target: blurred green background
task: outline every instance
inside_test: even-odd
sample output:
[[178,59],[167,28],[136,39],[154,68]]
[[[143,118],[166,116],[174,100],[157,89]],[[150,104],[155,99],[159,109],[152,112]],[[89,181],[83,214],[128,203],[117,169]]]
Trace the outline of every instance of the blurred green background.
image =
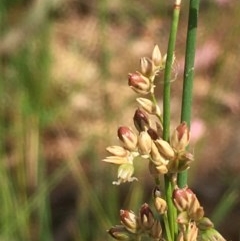
[[[112,225],[119,223],[119,209],[123,208],[137,211],[142,203],[148,201],[154,182],[148,174],[146,162],[139,162],[136,172],[139,182],[115,187],[111,184],[116,178],[117,168],[100,162],[106,156],[105,148],[117,143],[116,132],[118,125],[128,125],[133,126],[132,117],[137,106],[135,101],[136,95],[127,87],[127,74],[138,69],[139,58],[150,55],[154,44],[158,44],[163,54],[166,52],[171,17],[172,1],[154,0],[143,1],[99,0],[0,0],[0,7],[0,158],[0,201],[1,205],[0,226],[0,241],[72,241],[111,240],[105,231]],[[195,76],[191,149],[196,159],[190,171],[189,184],[196,192],[208,216],[212,217],[219,231],[229,240],[238,240],[240,236],[239,230],[240,222],[239,178],[240,166],[240,72],[240,32],[239,23],[240,5],[238,0],[202,0],[200,9]],[[180,111],[182,80],[188,11],[188,1],[183,1],[176,51],[176,70],[178,77],[172,84],[172,122],[173,128],[180,120]],[[161,105],[162,83],[160,78],[157,91]]]

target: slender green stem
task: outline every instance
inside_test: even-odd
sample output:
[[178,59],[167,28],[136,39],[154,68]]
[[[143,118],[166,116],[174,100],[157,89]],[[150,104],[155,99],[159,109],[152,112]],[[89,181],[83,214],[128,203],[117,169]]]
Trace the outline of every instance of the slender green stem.
[[[185,121],[188,125],[190,127],[191,116],[192,96],[193,83],[194,73],[194,64],[196,44],[196,40],[197,28],[198,18],[199,6],[200,0],[190,0],[189,9],[188,29],[187,36],[186,48],[185,59],[184,78],[183,85],[182,108],[181,115],[181,122]],[[187,171],[184,171],[178,175],[178,183],[179,187],[183,187],[187,185],[187,175],[188,177]]]
[[176,39],[178,26],[180,10],[180,5],[176,4],[174,5],[173,18],[171,28],[168,45],[167,56],[166,64],[165,68],[164,77],[164,84],[163,105],[163,124],[164,128],[163,133],[163,138],[164,140],[168,140],[170,135],[170,95],[171,87],[170,89],[171,81],[172,66],[174,59],[174,55]]
[[168,222],[168,219],[167,214],[164,214],[163,216],[163,220],[165,224],[164,228],[165,227],[166,236],[169,237],[168,240],[169,241],[171,241],[171,233],[169,228],[170,226]]
[[[166,65],[164,75],[164,82],[163,105],[163,139],[168,141],[170,136],[170,98],[171,90],[170,86],[172,70],[172,66],[174,59],[174,55],[176,39],[179,19],[180,11],[180,6],[181,0],[176,0],[173,11],[172,23],[170,33],[168,45]],[[167,175],[164,176],[165,186],[165,192],[168,209],[167,215],[168,223],[165,222],[165,226],[169,225],[171,238],[168,233],[166,233],[168,240],[174,240],[177,235],[176,218],[177,213],[172,201],[172,194],[173,188],[171,182],[171,177]]]

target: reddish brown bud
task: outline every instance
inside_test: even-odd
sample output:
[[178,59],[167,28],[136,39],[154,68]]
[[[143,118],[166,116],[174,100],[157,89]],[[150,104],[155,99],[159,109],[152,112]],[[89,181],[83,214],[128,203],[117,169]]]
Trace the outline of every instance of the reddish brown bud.
[[131,211],[125,210],[120,210],[120,216],[121,222],[129,232],[133,233],[137,233],[139,227],[138,224],[138,219],[136,215]]
[[131,151],[135,150],[137,145],[137,136],[130,128],[123,126],[122,126],[118,128],[118,132],[117,133],[120,140],[123,146],[127,149]]
[[152,211],[147,203],[146,203],[144,204],[143,204],[140,210],[140,217],[139,222],[142,229],[142,230],[147,231],[145,230],[150,230],[152,227],[154,223],[154,216]]
[[151,88],[151,84],[149,79],[141,74],[142,73],[136,72],[134,73],[130,73],[128,76],[128,85],[136,92],[140,94],[148,94],[150,92]]
[[133,119],[134,123],[135,126],[138,131],[140,132],[144,131],[150,127],[150,121],[147,114],[143,111],[138,108],[135,112]]

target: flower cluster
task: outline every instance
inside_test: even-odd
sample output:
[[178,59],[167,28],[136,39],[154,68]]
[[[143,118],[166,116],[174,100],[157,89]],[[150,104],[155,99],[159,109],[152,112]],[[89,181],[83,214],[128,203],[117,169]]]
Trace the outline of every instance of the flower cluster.
[[206,241],[216,241],[214,240],[224,241],[225,239],[215,230],[212,222],[206,217],[204,217],[204,212],[203,208],[200,204],[195,194],[188,188],[184,188],[182,189],[176,188],[173,193],[173,201],[178,211],[177,221],[180,231],[178,235],[178,241],[193,241],[197,240]]
[[139,240],[140,237],[144,235],[148,235],[150,237],[154,240],[161,240],[162,236],[162,229],[161,224],[159,220],[155,218],[153,212],[147,203],[146,203],[141,206],[139,213],[137,216],[133,211],[124,210],[120,210],[120,215],[121,225],[118,225],[113,227],[108,230],[108,233],[114,238],[118,240]]
[[[118,240],[140,240],[143,235],[150,237],[154,241],[168,240],[173,241],[225,241],[225,239],[215,230],[211,221],[204,216],[204,211],[195,194],[188,188],[179,189],[176,182],[176,174],[189,168],[190,163],[194,160],[193,155],[187,149],[190,139],[190,132],[189,128],[185,122],[180,123],[172,132],[169,140],[163,140],[163,127],[161,109],[157,103],[154,93],[155,84],[154,83],[156,75],[165,68],[166,55],[163,59],[159,48],[155,45],[151,59],[145,57],[140,59],[140,70],[128,75],[128,85],[137,93],[143,95],[148,95],[149,99],[141,97],[136,99],[139,105],[133,116],[133,122],[135,130],[127,126],[120,126],[117,131],[117,135],[119,140],[119,145],[110,146],[106,148],[109,155],[102,161],[113,164],[118,165],[118,171],[117,180],[112,183],[117,185],[138,179],[134,176],[134,167],[137,163],[140,157],[146,161],[148,165],[150,174],[157,180],[158,185],[159,177],[163,175],[171,180],[171,185],[173,192],[171,201],[171,194],[164,199],[161,195],[160,189],[157,185],[153,191],[153,203],[157,214],[156,216],[147,203],[143,204],[138,215],[132,211],[122,210],[120,212],[121,225],[115,226],[109,229],[108,232],[112,237]],[[172,233],[170,229],[174,229],[175,221],[179,226]],[[174,219],[171,219],[171,214]]]
[[[106,157],[103,161],[119,165],[118,172],[118,180],[112,183],[119,184],[126,182],[130,182],[138,179],[132,176],[134,172],[134,159],[139,156],[148,160],[149,169],[151,174],[156,177],[162,174],[171,173],[176,173],[184,170],[188,168],[190,163],[193,159],[193,155],[185,150],[190,138],[190,132],[185,122],[180,124],[173,132],[169,143],[162,139],[162,118],[160,108],[156,102],[154,96],[154,81],[158,72],[164,69],[166,56],[163,59],[159,47],[155,45],[151,59],[144,57],[140,59],[140,67],[141,71],[129,74],[129,86],[136,92],[140,94],[146,94],[151,93],[152,99],[144,98],[141,97],[137,99],[139,106],[133,117],[133,122],[137,132],[136,132],[131,128],[126,126],[122,126],[118,128],[117,134],[120,142],[120,146],[111,146],[106,149],[111,156]],[[153,124],[150,115],[155,116],[158,120]]]

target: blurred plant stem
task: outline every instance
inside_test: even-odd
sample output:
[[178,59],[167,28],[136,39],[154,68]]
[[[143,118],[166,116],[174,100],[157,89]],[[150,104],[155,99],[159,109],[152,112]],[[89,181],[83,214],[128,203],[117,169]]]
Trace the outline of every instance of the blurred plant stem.
[[24,18],[20,20],[18,26],[12,27],[14,28],[7,29],[7,24],[4,25],[4,15],[1,15],[3,12],[5,15],[7,3],[3,1],[0,1],[0,14],[1,28],[0,33],[2,29],[6,29],[9,31],[5,31],[3,36],[0,37],[0,56],[11,56],[17,52],[22,48],[22,46],[37,33],[39,33],[39,31],[48,21],[49,16],[49,12],[58,7],[64,0],[35,0],[31,2],[31,3],[29,8],[26,13]]
[[237,203],[239,198],[239,197],[240,177],[235,177],[235,179],[231,179],[231,183],[229,183],[229,187],[228,188],[224,194],[218,202],[212,214],[212,215],[211,219],[216,227],[218,227],[226,220],[222,217],[227,217],[227,216],[229,213]]
[[[177,34],[179,19],[180,11],[180,7],[181,1],[176,0],[174,6],[173,11],[172,22],[170,32],[169,40],[168,44],[167,57],[164,76],[163,111],[163,139],[169,142],[170,134],[170,108],[171,86],[171,81],[172,67],[174,60],[174,54]],[[168,205],[168,210],[167,215],[168,223],[165,223],[166,227],[168,224],[169,226],[171,237],[167,237],[169,241],[175,240],[178,231],[177,227],[176,218],[177,214],[176,209],[173,204],[172,199],[173,188],[171,179],[173,178],[169,175],[164,175],[166,200]]]
[[[189,10],[188,25],[186,45],[185,60],[184,74],[183,81],[182,107],[181,114],[181,122],[186,122],[190,128],[191,117],[192,101],[192,93],[194,77],[194,65],[196,45],[196,40],[198,20],[198,16],[200,0],[190,0],[189,3]],[[187,170],[186,170],[178,174],[178,183],[179,187],[185,187],[187,184],[187,176],[188,178]]]
[[111,120],[112,114],[110,102],[108,96],[108,94],[106,90],[106,84],[109,79],[110,75],[110,56],[108,31],[109,15],[109,4],[108,0],[103,0],[98,2],[99,16],[99,32],[100,30],[99,37],[100,46],[99,49],[99,64],[101,72],[101,79],[102,83],[100,92],[102,96],[104,115],[105,121],[107,121]]

